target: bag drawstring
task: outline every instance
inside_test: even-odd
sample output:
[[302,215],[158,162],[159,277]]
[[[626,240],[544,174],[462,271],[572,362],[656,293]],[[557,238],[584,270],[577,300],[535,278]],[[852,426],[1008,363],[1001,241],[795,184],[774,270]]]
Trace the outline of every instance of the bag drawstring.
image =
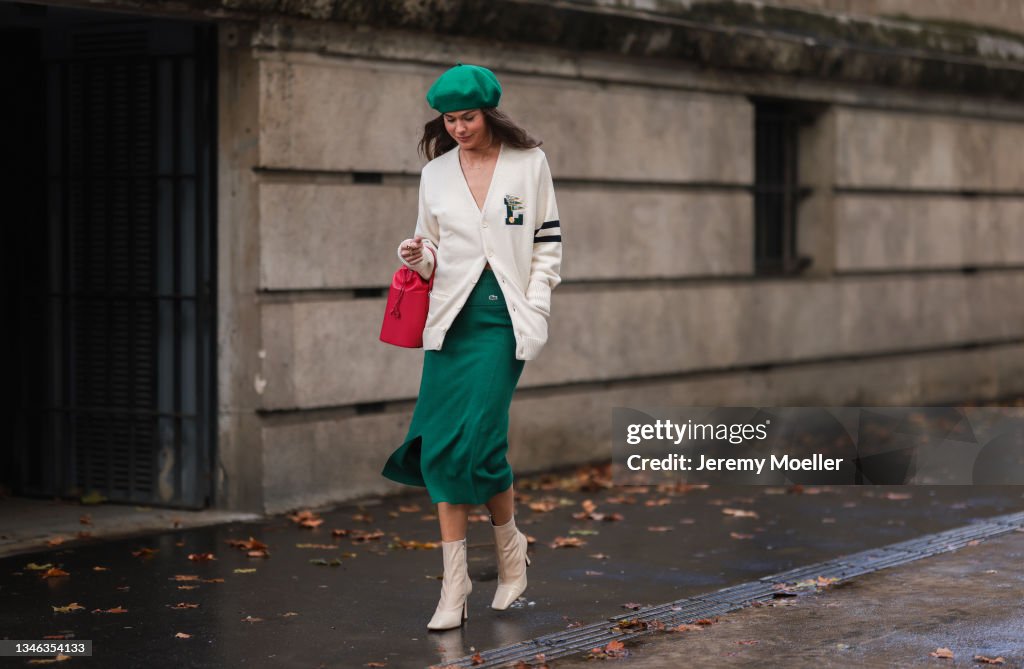
[[391,316],[397,319],[401,318],[399,306],[406,289],[406,282],[403,281],[399,294],[392,309],[390,313]]

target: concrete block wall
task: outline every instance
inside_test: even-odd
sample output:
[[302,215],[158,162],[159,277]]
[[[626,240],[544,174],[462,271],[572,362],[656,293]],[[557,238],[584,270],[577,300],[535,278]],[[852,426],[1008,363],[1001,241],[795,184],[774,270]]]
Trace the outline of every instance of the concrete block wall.
[[[911,404],[991,397],[1024,391],[1024,218],[1024,178],[1014,148],[1021,146],[1024,123],[958,114],[949,100],[933,109],[926,97],[898,110],[856,103],[858,93],[819,85],[812,95],[831,104],[820,120],[801,175],[821,196],[803,228],[821,262],[805,277],[766,279],[753,275],[753,107],[747,96],[752,80],[689,71],[685,86],[674,82],[672,67],[581,58],[570,68],[558,53],[526,52],[517,69],[517,54],[468,45],[463,60],[493,66],[506,88],[502,107],[544,142],[556,183],[564,240],[563,284],[554,292],[549,344],[538,360],[527,364],[512,410],[510,458],[517,473],[606,458],[612,406],[649,403],[729,405]],[[434,115],[423,102],[425,90],[458,49],[424,46],[422,63],[365,51],[346,36],[319,53],[285,49],[258,49],[258,166],[252,176],[258,235],[258,324],[249,345],[259,350],[257,405],[263,508],[272,511],[410,489],[378,476],[383,462],[404,436],[418,388],[422,354],[378,342],[385,289],[397,264],[395,246],[413,231],[420,160],[414,149],[423,123]],[[358,183],[354,173],[380,173],[380,183]],[[395,51],[415,48],[409,39]]]

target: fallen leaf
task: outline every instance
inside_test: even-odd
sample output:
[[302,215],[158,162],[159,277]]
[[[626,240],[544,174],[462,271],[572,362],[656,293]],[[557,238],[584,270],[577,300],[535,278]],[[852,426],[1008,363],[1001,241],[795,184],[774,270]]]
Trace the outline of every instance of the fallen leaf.
[[604,560],[611,558],[610,557],[610,555],[602,553],[598,553],[594,554],[591,554],[587,556],[593,558],[597,559]]
[[252,615],[247,615],[246,618],[241,619],[242,622],[260,622],[264,620],[262,618],[254,617],[250,616]]
[[192,637],[192,635],[190,634],[185,633],[181,632],[179,632],[175,634],[175,638],[184,639],[188,639]]
[[33,562],[28,564],[24,568],[28,570],[37,570],[44,571],[53,567],[52,563],[48,563],[41,565],[37,564]]
[[990,658],[986,656],[980,655],[975,655],[973,659],[981,663],[990,664],[1003,664],[1005,661],[1003,657],[1001,656],[994,658]]
[[584,545],[586,542],[578,537],[569,537],[557,536],[550,545],[552,548],[556,548],[578,547]]
[[182,586],[177,586],[177,589],[185,590],[189,590],[196,589],[200,586],[192,585],[180,585]]
[[664,532],[671,531],[675,529],[670,526],[648,526],[646,530],[653,532]]
[[71,576],[69,573],[59,568],[54,567],[46,570],[41,576],[42,579],[53,577]]
[[108,613],[117,614],[126,613],[129,611],[120,606],[119,606],[104,610],[100,609],[94,609],[91,613]]
[[405,505],[399,505],[399,511],[406,513],[411,513],[420,512],[421,508],[419,504],[409,504]]
[[740,509],[728,508],[723,508],[722,511],[725,514],[730,515],[736,517],[748,517],[757,518],[759,517],[757,513],[753,511],[744,510]]
[[248,573],[253,573],[258,570],[255,568],[235,568],[233,573],[243,574]]
[[63,536],[56,536],[46,541],[45,543],[50,546],[56,546],[64,543],[65,539]]
[[535,512],[541,513],[553,511],[554,509],[558,508],[558,503],[549,500],[545,501],[532,502],[528,505],[530,509]]
[[247,552],[247,557],[258,558],[268,558],[270,553],[266,550],[260,549],[262,550],[252,550]]
[[301,527],[311,528],[315,528],[322,524],[323,520],[310,510],[306,509],[287,516],[291,520]]
[[248,540],[240,540],[236,539],[227,541],[228,544],[232,546],[246,551],[257,550],[263,550],[268,548],[268,545],[262,542],[257,540],[250,536]]
[[355,543],[364,543],[368,541],[377,540],[384,536],[384,531],[378,529],[372,532],[361,530],[354,530],[350,538]]
[[145,547],[133,552],[132,551],[132,555],[136,557],[149,557],[159,550]]
[[171,605],[165,605],[170,608],[175,609],[191,609],[198,608],[200,604],[194,603],[181,602]]
[[734,532],[730,532],[730,537],[734,539],[751,539],[755,536],[751,534],[746,534]]
[[176,575],[168,580],[181,581],[195,581],[199,580],[199,575]]
[[91,569],[93,569],[93,571],[108,571],[109,569],[105,567],[99,566],[95,566]]
[[952,651],[948,648],[939,648],[934,651],[929,653],[929,655],[938,658],[953,658],[954,656]]
[[201,562],[205,562],[213,560],[217,560],[213,553],[206,552],[208,553],[195,553],[189,554],[188,559],[192,561]]
[[72,658],[69,655],[59,654],[53,658],[42,658],[32,659],[27,662],[27,664],[32,664],[36,665],[41,664],[47,664],[65,661]]
[[59,613],[69,613],[76,610],[82,610],[86,607],[80,606],[77,602],[73,602],[65,606],[54,606],[50,607],[56,612]]

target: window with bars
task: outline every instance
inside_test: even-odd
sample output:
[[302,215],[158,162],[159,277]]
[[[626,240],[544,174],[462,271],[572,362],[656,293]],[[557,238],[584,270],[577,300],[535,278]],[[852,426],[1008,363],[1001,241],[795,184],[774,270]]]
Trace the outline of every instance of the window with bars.
[[798,274],[811,265],[812,258],[798,253],[797,237],[799,204],[813,191],[799,182],[800,127],[813,123],[817,115],[817,108],[797,101],[773,99],[754,99],[755,115],[755,172],[754,195],[755,245],[755,271],[759,274]]

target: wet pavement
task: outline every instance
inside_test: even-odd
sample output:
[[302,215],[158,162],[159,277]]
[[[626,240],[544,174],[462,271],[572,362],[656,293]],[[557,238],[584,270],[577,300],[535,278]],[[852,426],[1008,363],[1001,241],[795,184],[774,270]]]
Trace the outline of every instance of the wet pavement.
[[[683,666],[820,668],[825,667],[970,667],[993,666],[1018,669],[1024,666],[1024,533],[1017,531],[950,552],[857,577],[849,581],[796,598],[775,600],[771,605],[749,607],[717,618],[711,625],[701,625],[679,631],[660,631],[623,644],[625,666],[641,669],[676,669]],[[575,669],[594,666],[587,653],[550,662],[552,669]]]
[[[93,658],[73,658],[68,666],[189,666],[360,667],[376,661],[387,667],[422,667],[623,613],[623,603],[656,604],[706,592],[784,570],[966,524],[977,519],[1024,510],[1024,487],[793,487],[726,486],[631,489],[607,488],[607,470],[585,469],[570,475],[517,480],[517,522],[533,538],[529,587],[521,601],[503,613],[488,608],[496,583],[493,537],[483,506],[469,527],[470,576],[475,583],[464,628],[440,633],[425,630],[440,592],[441,552],[425,543],[438,541],[437,521],[426,494],[367,501],[318,514],[322,522],[305,528],[287,517],[179,530],[128,539],[63,545],[56,549],[0,559],[0,637],[35,640],[58,634],[94,642]],[[269,557],[253,557],[227,542],[251,537],[266,544]],[[69,575],[44,578],[28,564],[55,566]],[[580,546],[553,548],[557,539]],[[74,602],[82,609],[56,612]],[[211,552],[214,560],[191,560]]]

